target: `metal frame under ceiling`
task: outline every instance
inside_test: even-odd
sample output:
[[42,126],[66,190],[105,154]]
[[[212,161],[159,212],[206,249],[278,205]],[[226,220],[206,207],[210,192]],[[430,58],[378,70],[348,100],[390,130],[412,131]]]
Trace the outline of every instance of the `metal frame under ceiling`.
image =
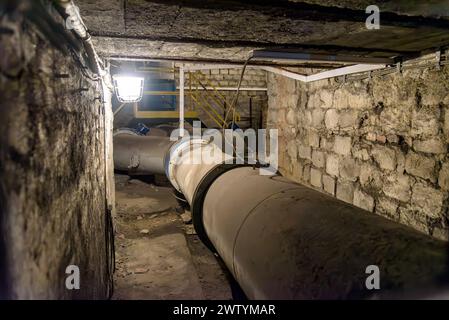
[[[397,58],[363,57],[326,54],[315,54],[299,52],[277,51],[254,50],[246,63],[246,68],[254,68],[263,70],[306,83],[342,76],[384,69],[396,65],[400,65],[403,63]],[[245,65],[208,63],[191,65],[182,63],[179,67],[179,124],[181,136],[183,134],[185,113],[184,112],[184,85],[185,73],[193,71],[219,69],[229,69],[244,68]],[[273,62],[286,61],[318,62],[328,64],[330,70],[321,71],[317,73],[309,75],[302,74],[279,67],[275,66]],[[250,60],[262,61],[266,63],[271,62],[272,66],[255,64],[248,64]],[[331,69],[335,63],[341,64],[339,68]],[[436,56],[441,58],[441,51],[437,51]]]
[[377,57],[359,56],[335,54],[330,54],[312,53],[292,51],[257,50],[253,50],[251,56],[250,55],[252,61],[274,62],[296,62],[300,61],[310,63],[329,63],[352,64],[356,63],[359,64],[393,64],[396,62],[394,58]]
[[[345,75],[376,70],[385,68],[388,64],[392,64],[395,62],[391,59],[368,58],[328,55],[317,55],[297,53],[287,53],[292,60],[296,58],[310,61],[307,59],[314,59],[314,61],[327,62],[356,63],[360,61],[368,62],[371,64],[357,64],[321,72],[311,75],[305,75],[297,73],[277,67],[254,65],[247,65],[248,68],[255,68],[278,74],[284,76],[306,83],[335,77]],[[181,137],[183,135],[184,123],[184,76],[185,72],[203,70],[219,69],[242,68],[245,66],[243,65],[221,64],[201,64],[203,65],[187,66],[183,65],[179,67],[179,89],[180,93],[179,106],[179,125]],[[255,50],[249,60],[255,57],[273,58],[272,52],[265,52],[259,51],[255,54]],[[287,56],[281,55],[285,58]]]
[[[307,83],[345,75],[376,70],[385,68],[388,65],[384,64],[355,64],[357,65],[346,66],[339,68],[331,70],[324,71],[311,75],[305,75],[301,74],[281,68],[277,67],[264,66],[254,65],[248,65],[247,68],[254,68],[263,70],[277,74],[303,82]],[[191,71],[205,70],[220,69],[243,68],[242,65],[211,64],[202,64],[204,65],[192,66],[186,66],[183,68],[184,72]]]

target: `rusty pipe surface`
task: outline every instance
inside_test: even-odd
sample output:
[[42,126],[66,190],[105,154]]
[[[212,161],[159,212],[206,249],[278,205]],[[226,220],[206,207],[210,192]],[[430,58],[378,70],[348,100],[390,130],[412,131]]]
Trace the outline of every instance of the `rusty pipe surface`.
[[[215,156],[222,160],[228,158],[221,151],[201,140],[182,140],[172,144],[160,137],[142,137],[139,141],[155,138],[160,142],[146,142],[138,149],[155,148],[146,152],[165,160],[164,168],[168,178],[176,189],[184,194],[191,207],[194,226],[198,234],[210,249],[218,253],[249,299],[343,299],[402,298],[411,293],[424,297],[421,289],[438,290],[447,283],[447,243],[432,238],[403,225],[375,214],[370,213],[315,190],[288,180],[278,175],[264,176],[259,174],[259,169],[246,165],[233,165],[218,161],[211,163],[192,163],[191,158],[193,152],[210,155],[213,149]],[[378,266],[380,289],[369,290],[365,283],[370,274],[366,274],[368,266]],[[161,170],[162,165],[160,161],[148,168]],[[167,148],[161,146],[167,142]]]

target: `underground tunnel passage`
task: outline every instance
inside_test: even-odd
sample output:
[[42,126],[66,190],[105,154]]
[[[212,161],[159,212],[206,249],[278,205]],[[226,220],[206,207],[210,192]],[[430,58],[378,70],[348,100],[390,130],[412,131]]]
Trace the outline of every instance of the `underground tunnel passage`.
[[0,5],[0,92],[2,97],[0,123],[0,299],[165,300],[222,300],[232,302],[258,300],[449,299],[449,249],[449,6],[446,1],[423,2],[395,1],[272,1],[122,0],[118,1],[62,0],[1,0]]

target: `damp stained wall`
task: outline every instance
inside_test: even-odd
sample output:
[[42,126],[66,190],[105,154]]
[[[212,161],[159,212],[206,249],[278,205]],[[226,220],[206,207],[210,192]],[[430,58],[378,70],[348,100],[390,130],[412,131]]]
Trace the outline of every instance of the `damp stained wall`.
[[[371,212],[382,215],[443,240],[448,240],[449,157],[448,153],[449,133],[449,67],[445,66],[438,70],[434,67],[408,70],[380,77],[343,82],[339,79],[330,79],[306,84],[274,74],[268,75],[268,127],[279,129],[279,150],[286,150],[279,153],[280,170],[283,175]],[[431,56],[423,59],[435,59]]]
[[[102,103],[102,88],[100,83],[91,81],[84,77],[70,56],[66,56],[55,49],[29,25],[16,16],[13,21],[4,15],[0,23],[1,28],[9,32],[0,33],[0,130],[1,236],[0,240],[1,264],[1,294],[2,298],[27,299],[104,299],[108,295],[111,266],[110,243],[107,238],[108,230],[107,217],[113,211],[112,168],[112,146],[109,142],[112,128],[110,105]],[[80,290],[67,290],[65,285],[67,265],[78,265],[80,272]]]

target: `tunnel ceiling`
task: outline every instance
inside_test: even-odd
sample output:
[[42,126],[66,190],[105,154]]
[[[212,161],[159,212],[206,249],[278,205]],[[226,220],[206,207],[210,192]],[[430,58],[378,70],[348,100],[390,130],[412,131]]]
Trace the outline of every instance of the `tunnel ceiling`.
[[[449,45],[449,21],[448,17],[449,5],[446,1],[428,1],[424,4],[413,5],[413,1],[381,1],[381,30],[367,30],[365,26],[367,15],[364,9],[371,1],[340,1],[340,8],[328,6],[334,1],[309,0],[305,2],[264,0],[258,1],[164,0],[143,0],[109,1],[77,0],[82,16],[94,36],[94,40],[100,53],[106,56],[203,60],[242,62],[253,49],[270,49],[287,48],[292,51],[348,54],[374,57],[414,56],[423,51],[434,50],[439,47]],[[418,12],[425,16],[414,16]]]
[[363,10],[368,6],[374,4],[378,5],[381,10],[395,13],[403,15],[419,15],[427,17],[445,18],[449,18],[449,3],[445,0],[400,0],[386,0],[373,2],[373,0],[339,0],[338,2],[334,0],[289,0],[292,2],[300,2],[325,6],[336,6],[344,8]]

